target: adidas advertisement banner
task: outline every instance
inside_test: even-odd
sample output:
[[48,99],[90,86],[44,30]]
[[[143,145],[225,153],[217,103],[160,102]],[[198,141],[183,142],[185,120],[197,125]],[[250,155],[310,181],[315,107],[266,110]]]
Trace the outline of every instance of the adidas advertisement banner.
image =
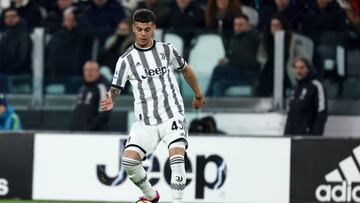
[[360,140],[348,139],[295,139],[292,141],[291,176],[291,202],[297,203],[298,202],[339,202],[343,203],[354,202],[360,202]]
[[[187,183],[183,202],[219,202],[238,203],[242,202],[265,203],[288,203],[290,191],[290,139],[268,138],[199,137],[189,137],[189,147],[186,161]],[[33,199],[38,200],[56,200],[111,201],[134,202],[142,194],[128,178],[120,162],[127,136],[101,135],[82,135],[40,134],[36,136],[35,145]],[[160,143],[155,153],[143,163],[148,173],[149,180],[160,193],[162,202],[171,202],[170,181],[170,166],[168,156],[168,151],[164,143]]]
[[31,199],[32,191],[33,159],[34,139],[34,135],[29,133],[24,133],[20,134],[14,133],[8,134],[0,134],[0,199],[20,198],[23,199]]

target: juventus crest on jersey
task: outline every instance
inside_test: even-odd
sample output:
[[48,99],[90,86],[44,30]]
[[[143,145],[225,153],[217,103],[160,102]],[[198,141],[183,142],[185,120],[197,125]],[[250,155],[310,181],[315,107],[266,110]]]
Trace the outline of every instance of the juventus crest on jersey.
[[184,114],[184,108],[183,101],[173,70],[181,71],[185,66],[186,62],[177,52],[171,44],[155,41],[153,41],[152,47],[147,49],[141,49],[133,45],[118,59],[112,85],[118,87],[123,88],[128,79],[131,83],[135,100],[134,102],[135,114],[136,117],[147,125],[157,125],[171,118],[176,114]]

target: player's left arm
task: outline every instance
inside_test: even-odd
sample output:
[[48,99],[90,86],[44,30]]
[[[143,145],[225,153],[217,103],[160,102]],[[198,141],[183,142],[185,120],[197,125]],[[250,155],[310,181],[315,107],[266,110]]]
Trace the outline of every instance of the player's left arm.
[[185,62],[185,67],[183,68],[182,73],[185,79],[189,85],[192,89],[195,95],[193,99],[192,106],[193,108],[197,109],[202,107],[205,103],[205,99],[203,95],[200,87],[195,74],[190,66],[186,63]]
[[120,57],[117,62],[112,84],[109,91],[106,94],[106,98],[101,101],[101,109],[104,111],[109,111],[113,109],[115,101],[116,96],[118,96],[121,94],[123,87],[124,87],[127,80],[128,72],[128,67],[123,58],[124,57]]
[[105,111],[109,111],[113,109],[116,97],[117,95],[118,97],[121,93],[121,88],[113,85],[109,88],[111,89],[106,93],[106,98],[101,101],[101,109]]

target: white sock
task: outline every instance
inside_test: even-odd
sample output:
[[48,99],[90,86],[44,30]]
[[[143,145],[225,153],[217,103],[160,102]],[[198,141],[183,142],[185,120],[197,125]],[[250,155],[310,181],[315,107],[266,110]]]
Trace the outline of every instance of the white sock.
[[147,177],[147,176],[146,172],[142,166],[140,161],[133,159],[124,157],[122,161],[122,164],[129,178],[136,186],[140,188],[144,195],[147,199],[151,200],[156,197],[156,192],[152,187]]
[[183,196],[186,182],[186,174],[185,169],[184,156],[182,155],[175,155],[170,157],[171,176],[171,190],[173,199],[173,203],[182,203]]

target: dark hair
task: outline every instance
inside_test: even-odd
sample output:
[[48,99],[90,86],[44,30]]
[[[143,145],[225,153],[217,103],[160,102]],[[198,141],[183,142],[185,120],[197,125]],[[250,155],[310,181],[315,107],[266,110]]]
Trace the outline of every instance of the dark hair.
[[247,21],[249,21],[249,17],[247,15],[240,13],[239,13],[235,15],[234,18],[234,19],[238,18],[242,18],[246,20]]
[[272,33],[271,32],[271,24],[272,20],[276,19],[276,20],[280,21],[282,27],[285,33],[285,58],[286,62],[289,56],[290,45],[292,34],[286,19],[285,16],[279,13],[276,13],[276,14],[272,16],[270,21],[268,23],[265,30],[264,31],[262,39],[264,48],[268,56],[272,57],[274,52],[274,37]]
[[[207,27],[210,27],[215,25],[216,23],[216,14],[218,11],[219,10],[217,6],[217,0],[208,0],[205,12],[205,22]],[[237,0],[229,0],[229,3],[227,9],[226,8],[227,13],[233,16],[239,13],[242,13],[241,8],[241,2]]]
[[296,57],[293,61],[292,65],[293,65],[294,68],[296,62],[298,61],[302,61],[305,65],[310,71],[314,71],[316,70],[312,62],[308,59],[304,57]]
[[134,12],[133,17],[133,23],[137,22],[146,23],[152,22],[155,23],[155,15],[152,10],[146,9],[138,9]]

